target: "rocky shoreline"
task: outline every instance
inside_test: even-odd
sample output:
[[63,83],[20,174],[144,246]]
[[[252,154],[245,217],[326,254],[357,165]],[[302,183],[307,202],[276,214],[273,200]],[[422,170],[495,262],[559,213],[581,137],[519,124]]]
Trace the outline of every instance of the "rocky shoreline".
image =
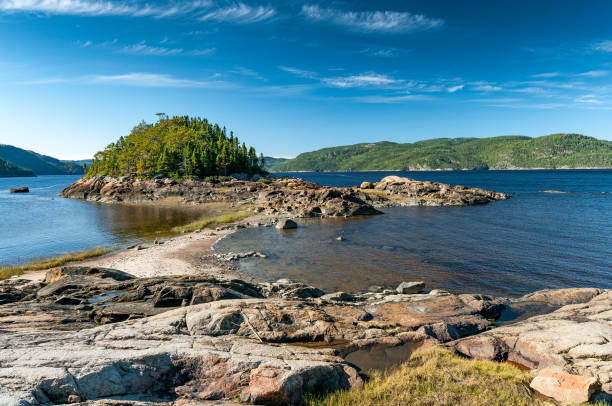
[[[466,357],[512,363],[535,372],[531,388],[562,403],[612,398],[612,291],[592,288],[545,290],[514,299],[483,294],[454,294],[439,289],[429,290],[421,281],[407,281],[392,289],[374,287],[362,293],[329,292],[290,279],[259,283],[236,278],[235,261],[243,257],[263,255],[257,252],[222,255],[212,253],[211,243],[238,225],[229,226],[215,232],[196,232],[72,266],[50,269],[40,278],[0,280],[0,405],[87,404],[155,405],[264,404],[274,405],[299,404],[303,394],[362,388],[372,370],[392,367],[406,360],[416,348],[433,345],[445,346]],[[235,181],[214,185],[208,182],[103,178],[82,179],[62,192],[63,196],[111,203],[153,201],[179,197],[183,203],[203,204],[216,201],[251,209],[268,222],[280,217],[316,217],[376,214],[383,207],[409,205],[452,205],[481,204],[510,197],[504,194],[475,189],[424,182],[391,176],[373,184],[364,183],[356,188],[330,188],[295,179],[260,182]],[[279,230],[288,222],[278,221]]]
[[82,178],[62,191],[60,195],[65,197],[107,203],[136,203],[162,201],[171,198],[179,198],[181,203],[198,204],[222,202],[268,215],[288,215],[296,217],[326,217],[380,214],[379,208],[395,206],[455,206],[481,204],[509,198],[507,194],[488,191],[482,189],[428,182],[423,182],[395,176],[388,176],[375,183],[364,182],[358,187],[339,188],[323,186],[300,179],[262,179],[255,181],[234,180],[215,184],[210,182],[191,180],[178,181],[170,179],[145,180],[128,177],[118,178],[99,176],[88,178]]
[[[511,362],[529,369],[591,379],[585,387],[571,390],[603,397],[612,394],[610,347],[612,340],[612,291],[583,288],[541,291],[515,299],[475,294],[456,295],[440,290],[427,291],[421,283],[404,283],[395,290],[350,294],[342,292],[328,293],[296,281],[282,280],[271,283],[250,283],[237,279],[226,279],[200,275],[166,276],[138,278],[118,270],[82,266],[49,270],[43,282],[14,279],[0,282],[0,404],[23,405],[94,402],[112,399],[127,399],[133,402],[185,404],[220,399],[277,405],[297,403],[304,392],[316,393],[361,387],[372,365],[392,366],[406,359],[414,349],[424,345],[445,345],[469,357]],[[548,396],[566,396],[563,386]]]

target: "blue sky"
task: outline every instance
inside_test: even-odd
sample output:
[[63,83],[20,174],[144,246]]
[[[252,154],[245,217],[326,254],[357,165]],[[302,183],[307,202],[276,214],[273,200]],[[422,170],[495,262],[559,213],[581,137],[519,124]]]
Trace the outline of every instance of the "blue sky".
[[250,1],[200,0],[179,2],[91,0],[0,0],[0,141],[65,159],[87,158],[143,120],[153,122],[155,113],[199,115],[226,126],[268,156],[291,156],[321,147],[383,140],[407,142],[436,137],[481,137],[514,134],[538,136],[556,132],[577,132],[612,141],[612,1],[504,1]]

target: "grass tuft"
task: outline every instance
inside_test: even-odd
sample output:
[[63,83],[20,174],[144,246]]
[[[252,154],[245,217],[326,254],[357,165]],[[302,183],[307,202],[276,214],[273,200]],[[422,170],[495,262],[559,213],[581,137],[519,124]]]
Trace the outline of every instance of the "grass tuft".
[[172,230],[174,232],[191,232],[200,229],[208,227],[214,227],[225,224],[241,220],[248,217],[252,216],[254,214],[252,212],[244,211],[240,211],[211,217],[205,217],[199,220],[186,225],[174,227]]
[[535,397],[529,386],[533,375],[507,364],[485,361],[472,360],[459,357],[447,349],[440,347],[434,347],[416,351],[407,362],[386,373],[377,373],[359,390],[337,392],[320,397],[306,395],[303,402],[304,406],[342,406],[406,405],[542,405],[546,403]]
[[74,252],[55,257],[37,259],[27,264],[19,265],[12,265],[0,266],[0,280],[7,279],[13,276],[20,275],[27,271],[38,270],[42,270],[63,265],[69,262],[80,261],[86,259],[103,255],[104,255],[114,250],[112,249],[100,247],[87,251]]

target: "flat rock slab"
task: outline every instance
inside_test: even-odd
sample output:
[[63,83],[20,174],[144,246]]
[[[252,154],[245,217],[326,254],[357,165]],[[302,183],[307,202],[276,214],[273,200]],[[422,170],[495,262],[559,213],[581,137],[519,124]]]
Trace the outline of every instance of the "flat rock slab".
[[153,317],[74,332],[48,332],[44,336],[34,333],[8,333],[0,335],[0,404],[15,405],[34,405],[52,403],[71,403],[119,396],[155,394],[188,400],[209,400],[240,397],[246,401],[285,404],[298,400],[303,391],[319,391],[345,389],[361,386],[362,381],[355,369],[329,351],[259,343],[240,337],[217,337],[193,335],[184,329],[188,309],[196,311],[205,304],[171,311]]
[[[531,369],[541,369],[555,367],[575,375],[592,376],[600,381],[604,392],[612,395],[612,290],[601,290],[584,303],[566,305],[551,313],[533,317],[509,326],[499,328],[453,342],[451,346],[464,355],[479,359],[496,360],[508,360]],[[550,297],[553,291],[547,291],[544,295]],[[565,297],[570,292],[564,292]]]

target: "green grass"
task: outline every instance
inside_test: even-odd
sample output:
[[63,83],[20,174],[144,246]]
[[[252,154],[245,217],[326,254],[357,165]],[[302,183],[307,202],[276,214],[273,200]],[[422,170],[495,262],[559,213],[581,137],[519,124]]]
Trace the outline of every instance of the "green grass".
[[107,254],[114,250],[109,248],[97,247],[91,250],[68,253],[60,256],[48,258],[43,258],[37,259],[27,264],[21,265],[14,265],[0,266],[0,280],[7,279],[13,276],[20,275],[26,271],[41,270],[47,269],[63,265],[69,262],[79,261]]
[[221,225],[238,221],[253,215],[253,212],[243,211],[239,211],[210,217],[205,217],[199,220],[186,225],[174,227],[172,230],[174,232],[191,232],[200,229],[208,227],[215,227]]
[[306,396],[303,402],[305,406],[332,406],[417,405],[544,405],[545,403],[534,396],[529,384],[533,376],[510,365],[501,363],[466,359],[456,355],[449,350],[439,347],[417,350],[408,361],[390,372],[374,374],[362,389],[336,392],[322,397]]

